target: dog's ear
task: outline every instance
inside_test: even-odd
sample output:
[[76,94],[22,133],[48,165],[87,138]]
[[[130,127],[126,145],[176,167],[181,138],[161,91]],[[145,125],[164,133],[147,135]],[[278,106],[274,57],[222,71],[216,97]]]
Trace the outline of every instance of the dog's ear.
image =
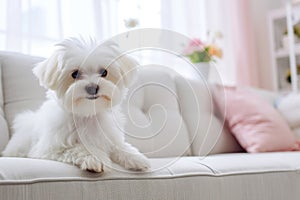
[[118,60],[118,61],[120,65],[120,70],[122,75],[123,81],[126,87],[129,87],[134,81],[136,79],[138,63],[135,59],[128,55],[122,55]]
[[59,53],[57,52],[55,52],[52,56],[42,62],[37,64],[37,65],[33,70],[34,75],[39,79],[40,85],[46,88],[46,89],[50,89],[54,90],[56,89],[58,84],[57,80],[60,74],[61,62],[59,59]]

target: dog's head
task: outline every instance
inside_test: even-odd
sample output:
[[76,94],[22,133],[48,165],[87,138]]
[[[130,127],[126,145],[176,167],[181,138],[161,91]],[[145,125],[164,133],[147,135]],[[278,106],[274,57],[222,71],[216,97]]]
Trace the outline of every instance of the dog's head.
[[137,64],[132,58],[127,55],[121,55],[118,50],[116,45],[110,42],[99,45],[93,40],[88,40],[71,38],[65,40],[58,44],[58,48],[51,57],[40,63],[33,69],[33,73],[38,77],[41,85],[48,89],[53,90],[56,94],[57,98],[66,110],[77,115],[86,116],[91,116],[120,103],[125,95],[128,87],[134,78]]

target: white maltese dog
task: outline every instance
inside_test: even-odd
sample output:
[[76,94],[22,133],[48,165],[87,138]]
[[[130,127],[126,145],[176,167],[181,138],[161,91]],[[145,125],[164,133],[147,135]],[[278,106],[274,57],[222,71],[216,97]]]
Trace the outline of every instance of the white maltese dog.
[[133,146],[126,142],[122,130],[123,118],[120,109],[120,105],[126,94],[127,88],[134,78],[137,64],[133,59],[126,55],[121,56],[115,44],[108,43],[98,46],[96,41],[71,38],[61,42],[51,57],[40,63],[33,69],[33,73],[38,77],[41,85],[48,89],[48,100],[35,112],[29,111],[16,116],[13,126],[14,133],[2,155],[34,158],[49,159],[74,164],[82,169],[97,172],[103,172],[106,167],[110,168],[112,160],[127,169],[145,171],[150,167],[149,160]]

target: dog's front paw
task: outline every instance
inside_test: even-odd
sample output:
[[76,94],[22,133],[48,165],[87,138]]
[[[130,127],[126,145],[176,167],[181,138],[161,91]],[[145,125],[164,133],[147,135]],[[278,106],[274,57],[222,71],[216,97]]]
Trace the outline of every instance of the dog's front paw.
[[87,170],[88,171],[100,173],[104,172],[104,169],[106,172],[108,168],[106,168],[108,164],[109,163],[104,163],[103,161],[99,159],[95,156],[91,155],[87,155],[89,156],[84,157],[81,162],[79,167],[83,170]]
[[126,160],[125,161],[125,168],[128,169],[138,171],[146,171],[151,167],[150,164],[149,160],[143,155],[141,154],[134,154],[129,156],[128,156]]

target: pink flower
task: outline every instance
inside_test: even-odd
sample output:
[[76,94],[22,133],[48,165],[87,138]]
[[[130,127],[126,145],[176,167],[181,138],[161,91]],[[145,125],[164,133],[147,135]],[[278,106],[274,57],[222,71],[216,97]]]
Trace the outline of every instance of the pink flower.
[[200,39],[196,38],[195,38],[191,40],[189,44],[189,46],[204,46],[204,44]]
[[192,63],[207,62],[212,62],[216,61],[216,58],[222,58],[222,49],[217,46],[215,42],[216,38],[221,38],[222,36],[220,32],[215,33],[212,38],[212,36],[210,32],[208,34],[208,38],[210,38],[213,40],[207,40],[210,42],[204,42],[202,41],[198,38],[194,38],[190,40],[183,50],[183,55],[189,58]]
[[183,55],[189,55],[196,51],[201,51],[205,48],[205,44],[199,39],[195,38],[196,39],[192,39],[187,47],[185,48],[183,53],[185,54]]

